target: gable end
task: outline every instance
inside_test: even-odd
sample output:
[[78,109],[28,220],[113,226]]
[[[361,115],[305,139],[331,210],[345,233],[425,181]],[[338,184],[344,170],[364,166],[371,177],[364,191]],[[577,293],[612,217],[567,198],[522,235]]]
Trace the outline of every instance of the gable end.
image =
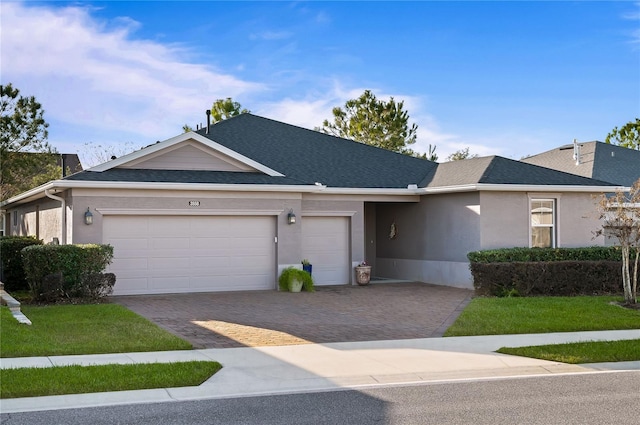
[[257,170],[235,159],[214,150],[199,143],[191,141],[184,142],[167,148],[130,162],[123,164],[118,168],[150,169],[159,170],[218,171],[245,172],[255,172]]

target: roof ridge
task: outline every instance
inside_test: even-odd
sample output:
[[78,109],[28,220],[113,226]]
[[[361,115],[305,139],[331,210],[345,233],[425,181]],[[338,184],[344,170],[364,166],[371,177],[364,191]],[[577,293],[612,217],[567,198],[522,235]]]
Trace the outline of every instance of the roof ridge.
[[497,161],[496,160],[497,158],[504,159],[508,159],[495,155],[491,155],[493,156],[481,157],[484,158],[490,158],[488,164],[482,174],[478,180],[478,183],[483,183],[485,179],[489,179],[489,176],[491,172],[494,168]]

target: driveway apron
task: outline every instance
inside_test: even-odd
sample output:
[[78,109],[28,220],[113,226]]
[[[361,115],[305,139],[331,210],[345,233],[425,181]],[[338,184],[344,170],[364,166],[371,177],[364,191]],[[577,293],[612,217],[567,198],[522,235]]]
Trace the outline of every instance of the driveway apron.
[[407,339],[439,337],[454,320],[471,299],[472,290],[418,283],[379,283],[366,286],[345,286],[317,287],[314,293],[295,293],[272,291],[256,291],[128,296],[112,296],[111,301],[122,305],[191,343],[196,348],[221,348],[339,342]]

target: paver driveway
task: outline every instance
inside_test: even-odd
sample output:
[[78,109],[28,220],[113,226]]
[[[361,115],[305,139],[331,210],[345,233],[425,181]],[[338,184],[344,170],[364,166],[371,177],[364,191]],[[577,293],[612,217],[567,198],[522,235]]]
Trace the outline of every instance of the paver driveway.
[[190,342],[197,348],[221,348],[255,346],[420,338],[441,336],[468,302],[472,294],[470,290],[417,283],[384,283],[358,286],[317,287],[315,293],[296,293],[265,291],[129,296],[110,297],[112,301],[121,304]]

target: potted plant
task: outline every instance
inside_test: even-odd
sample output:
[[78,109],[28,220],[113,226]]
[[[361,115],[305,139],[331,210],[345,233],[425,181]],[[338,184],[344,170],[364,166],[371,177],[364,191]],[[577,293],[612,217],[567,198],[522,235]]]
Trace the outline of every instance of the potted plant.
[[314,292],[313,280],[310,274],[303,270],[293,267],[289,267],[283,270],[279,278],[279,287],[281,291],[298,292],[302,290],[309,292]]
[[312,275],[312,265],[309,261],[308,259],[303,259],[301,263],[302,263],[302,269]]
[[355,267],[356,273],[356,280],[357,284],[362,286],[370,284],[371,272],[371,266],[365,261],[361,262],[358,266]]

